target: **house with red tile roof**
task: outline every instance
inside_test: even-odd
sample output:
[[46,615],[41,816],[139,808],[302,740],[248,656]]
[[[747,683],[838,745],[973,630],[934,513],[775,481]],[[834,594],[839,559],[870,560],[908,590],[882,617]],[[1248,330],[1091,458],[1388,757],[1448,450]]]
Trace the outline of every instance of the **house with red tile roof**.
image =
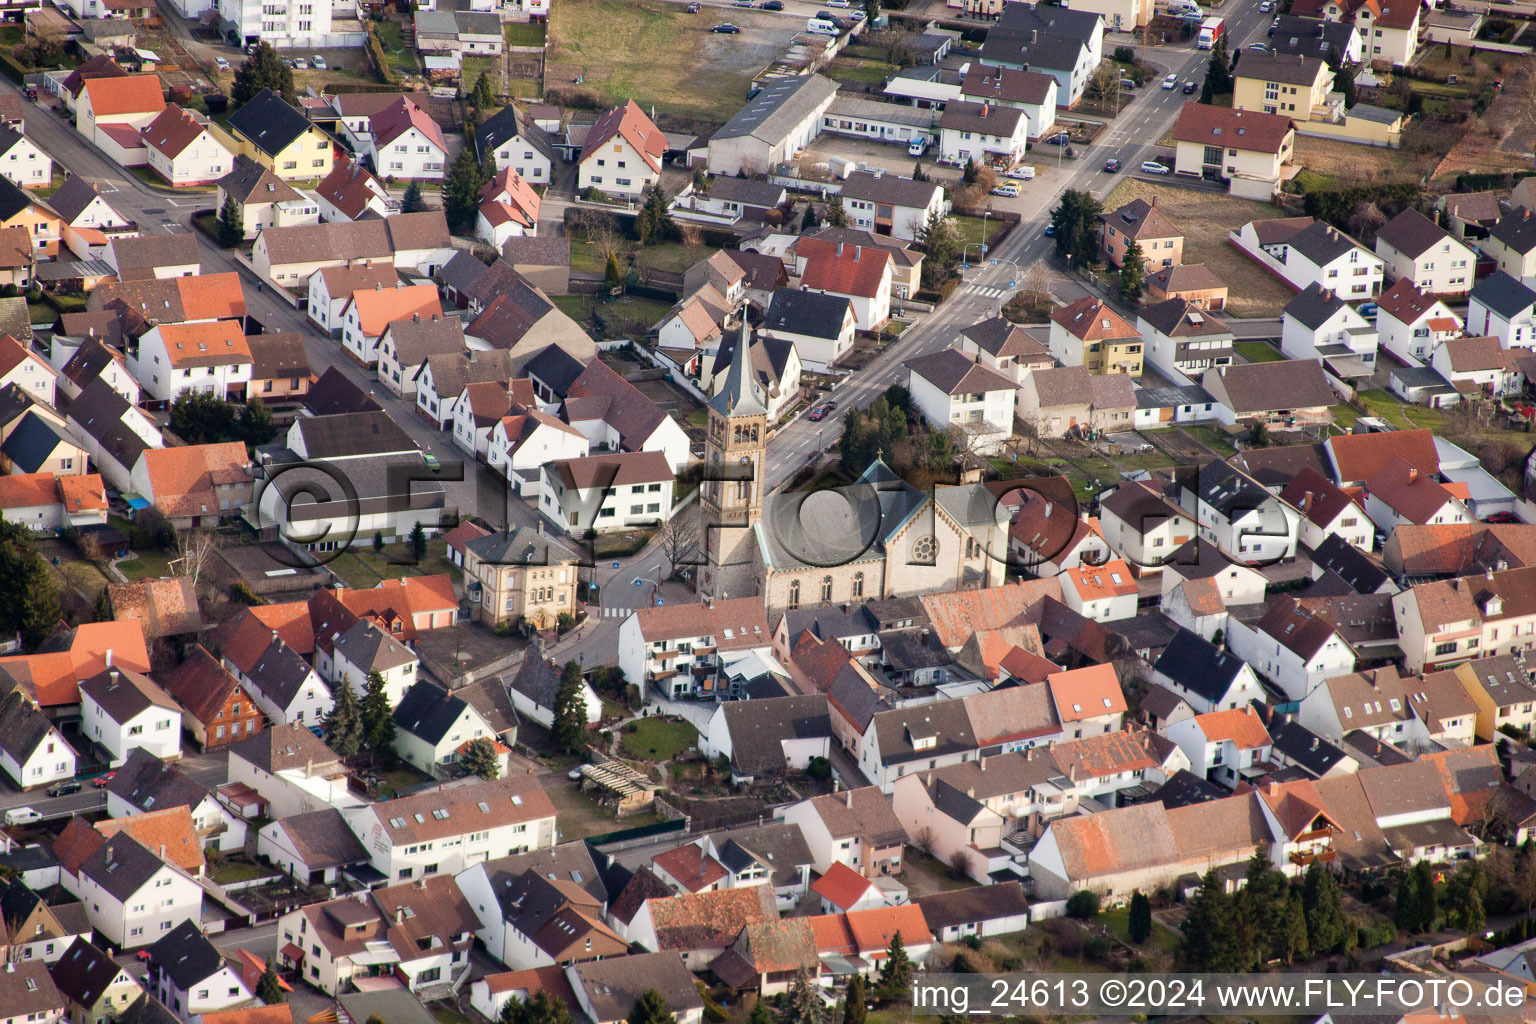
[[244,738],[264,728],[264,717],[260,708],[242,683],[198,643],[191,649],[180,666],[163,678],[163,687],[183,708],[183,725],[202,749],[206,751]]
[[357,155],[371,158],[373,166],[387,178],[442,180],[447,166],[447,148],[441,127],[410,97],[402,96],[369,118],[369,131],[358,137]]
[[1114,666],[1106,663],[1051,673],[1047,678],[1046,685],[1064,736],[1073,739],[1119,731],[1128,706]]
[[663,882],[680,892],[696,893],[710,891],[721,888],[727,880],[728,872],[715,858],[706,853],[699,843],[690,843],[655,855],[651,862],[651,869]]
[[387,216],[394,208],[383,183],[360,162],[343,156],[337,159],[333,168],[321,181],[316,190],[322,220],[328,222],[359,220],[367,212],[382,217]]
[[499,250],[508,239],[517,236],[537,236],[540,198],[531,185],[509,166],[504,168],[481,189],[476,226],[476,235]]
[[894,265],[890,251],[851,243],[839,243],[830,251],[818,251],[805,260],[799,284],[801,290],[847,298],[852,305],[858,331],[873,331],[881,328],[889,317]]
[[410,285],[398,280],[391,289],[377,284],[373,290],[365,289],[354,291],[341,316],[341,326],[344,351],[366,367],[378,364],[378,345],[389,326],[397,321],[426,320],[441,316],[442,310],[436,286],[428,283]]
[[1434,442],[1433,433],[1426,428],[1390,432],[1334,435],[1323,441],[1334,482],[1345,488],[1363,486],[1382,469],[1395,458],[1400,458],[1422,475],[1437,477],[1440,470],[1440,458]]
[[629,923],[626,938],[650,951],[680,953],[689,969],[700,970],[733,943],[743,927],[749,924],[775,921],[779,918],[774,888],[764,883],[749,886],[692,893],[678,893],[645,901]]
[[562,965],[550,965],[526,970],[490,974],[471,983],[470,990],[470,1004],[488,1020],[497,1020],[507,1002],[514,999],[529,1000],[541,993],[547,993],[566,1006],[574,1014],[580,1010]]
[[67,526],[106,525],[107,507],[103,482],[99,474],[59,477],[50,472],[12,474],[0,476],[0,515],[5,521],[23,524],[36,533],[50,534]]
[[1306,548],[1314,550],[1331,535],[1337,535],[1361,551],[1369,552],[1374,544],[1374,529],[1360,499],[1342,489],[1309,465],[1296,474],[1280,491],[1280,499],[1296,508],[1300,514],[1298,539]]
[[1079,564],[1063,571],[1060,575],[1063,602],[1079,614],[1097,621],[1114,621],[1133,617],[1137,614],[1138,586],[1125,559],[1113,559],[1098,565]]
[[885,906],[887,902],[885,893],[869,879],[840,862],[834,864],[819,878],[811,884],[811,890],[821,898],[821,909],[824,914],[837,914]]
[[818,951],[824,961],[831,957],[864,961],[859,973],[872,977],[884,960],[894,937],[899,933],[909,958],[919,963],[933,944],[933,937],[920,907],[914,903],[897,906],[856,910],[842,914],[829,914],[808,918],[816,939]]
[[217,397],[243,403],[249,389],[254,360],[241,323],[236,320],[214,320],[195,323],[164,323],[156,325],[141,337],[137,349],[130,349],[129,370],[139,382],[147,399],[155,402],[169,404],[188,391],[211,392]]
[[1442,483],[1399,456],[1395,456],[1378,470],[1365,484],[1365,509],[1370,518],[1383,533],[1391,534],[1398,525],[1409,524],[1422,526],[1451,525],[1469,523],[1474,520],[1467,506],[1465,493],[1458,494],[1455,484]]
[[1251,707],[1206,713],[1168,726],[1164,734],[1183,751],[1190,761],[1190,770],[1202,778],[1233,788],[1241,781],[1255,781],[1270,769],[1268,763],[1273,743],[1258,714]]
[[105,148],[110,155],[123,143],[111,143],[106,128],[126,129],[134,137],[138,137],[138,130],[153,121],[166,106],[161,80],[156,73],[86,79],[76,102],[76,129],[88,140]]
[[659,180],[666,143],[665,135],[632,99],[623,105],[615,107],[603,114],[589,130],[578,163],[578,192],[591,188],[608,195],[629,199],[637,198],[645,188]]
[[234,156],[210,131],[206,121],[174,104],[169,104],[150,122],[141,129],[150,167],[163,180],[174,187],[181,187],[212,184],[227,175],[233,166]]
[[1102,301],[1092,296],[1085,297],[1052,312],[1049,339],[1049,351],[1064,367],[1082,366],[1094,374],[1125,374],[1131,377],[1140,377],[1143,365],[1143,339],[1139,329]]
[[132,470],[130,481],[135,491],[160,509],[163,515],[179,526],[214,525],[222,517],[234,514],[252,499],[252,476],[245,446],[238,442],[218,443],[145,450]]

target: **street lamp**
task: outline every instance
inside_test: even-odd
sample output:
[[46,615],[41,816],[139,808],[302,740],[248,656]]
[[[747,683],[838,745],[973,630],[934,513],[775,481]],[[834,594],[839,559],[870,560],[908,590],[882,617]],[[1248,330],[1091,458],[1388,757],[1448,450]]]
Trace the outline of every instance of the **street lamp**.
[[981,236],[981,252],[984,256],[987,253],[986,240],[988,221],[991,211],[990,207],[982,212],[983,226]]

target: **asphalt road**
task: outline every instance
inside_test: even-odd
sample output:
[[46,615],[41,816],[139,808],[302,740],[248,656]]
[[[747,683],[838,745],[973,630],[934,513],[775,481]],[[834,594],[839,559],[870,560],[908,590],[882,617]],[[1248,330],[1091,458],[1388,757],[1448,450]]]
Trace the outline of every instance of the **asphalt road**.
[[[1170,70],[1183,80],[1203,81],[1208,54],[1189,45],[1181,47],[1136,47],[1140,56],[1159,69],[1158,75],[1114,121],[1093,145],[1080,148],[1072,170],[1051,185],[1033,189],[1025,182],[1023,218],[1005,240],[988,254],[997,264],[974,267],[949,301],[917,323],[831,393],[841,411],[867,407],[889,387],[906,379],[905,361],[950,347],[961,328],[996,314],[1011,292],[1008,286],[1027,266],[1050,255],[1053,242],[1042,234],[1063,190],[1084,189],[1103,199],[1123,176],[1104,173],[1100,168],[1108,158],[1118,158],[1128,174],[1167,147],[1159,146],[1188,98],[1179,89],[1163,90],[1158,83]],[[767,485],[777,489],[836,441],[842,431],[837,419],[813,423],[803,415],[780,429],[772,443]],[[1271,17],[1258,11],[1258,0],[1238,0],[1223,7],[1231,51],[1265,38]],[[1277,330],[1272,321],[1237,331],[1240,337],[1273,337]],[[1064,158],[1050,151],[1058,147],[1035,149],[1032,156],[1037,165]],[[1052,289],[1059,294],[1083,289],[1057,274]],[[1105,53],[1131,40],[1123,34],[1106,34]]]

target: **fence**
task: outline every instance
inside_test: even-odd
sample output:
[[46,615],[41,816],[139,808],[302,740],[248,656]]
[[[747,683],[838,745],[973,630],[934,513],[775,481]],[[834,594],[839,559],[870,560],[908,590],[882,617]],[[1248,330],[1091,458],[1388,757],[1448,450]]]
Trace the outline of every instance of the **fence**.
[[1055,918],[1065,917],[1066,912],[1067,900],[1062,900],[1048,901],[1031,904],[1029,908],[1030,921],[1034,922]]
[[675,833],[686,832],[689,826],[688,818],[684,817],[643,826],[619,830],[587,838],[586,842],[596,847],[612,847],[618,849],[623,849],[630,845],[640,845],[644,842]]

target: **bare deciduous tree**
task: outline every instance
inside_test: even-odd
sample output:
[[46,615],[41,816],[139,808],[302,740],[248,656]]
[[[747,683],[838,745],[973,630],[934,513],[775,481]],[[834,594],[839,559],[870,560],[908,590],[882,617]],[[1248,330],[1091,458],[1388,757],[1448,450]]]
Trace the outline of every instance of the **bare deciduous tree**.
[[177,557],[173,559],[169,563],[174,574],[180,577],[189,577],[196,588],[206,571],[209,558],[217,545],[215,536],[211,531],[195,529],[180,531],[177,535]]
[[678,239],[681,244],[690,248],[696,248],[703,244],[703,230],[700,225],[686,222],[677,223]]

